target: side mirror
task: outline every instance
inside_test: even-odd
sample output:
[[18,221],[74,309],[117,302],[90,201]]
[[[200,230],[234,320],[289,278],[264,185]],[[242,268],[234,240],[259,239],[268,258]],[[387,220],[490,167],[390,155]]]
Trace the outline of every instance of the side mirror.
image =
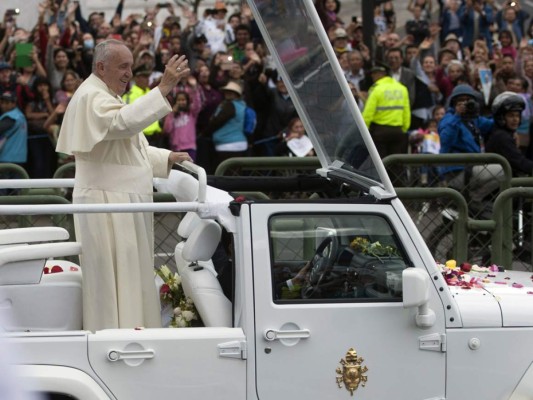
[[430,281],[427,272],[420,269],[412,268],[405,268],[402,273],[403,297],[403,308],[409,308],[418,307],[418,311],[415,318],[417,326],[424,329],[429,328],[434,325],[436,318],[434,311],[430,309],[428,304],[430,296]]

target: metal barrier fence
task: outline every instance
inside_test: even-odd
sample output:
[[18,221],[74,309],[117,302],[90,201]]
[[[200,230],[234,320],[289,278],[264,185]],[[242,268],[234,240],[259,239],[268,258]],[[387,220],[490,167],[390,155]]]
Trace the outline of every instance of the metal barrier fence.
[[[497,197],[511,187],[512,173],[509,163],[500,155],[488,153],[486,154],[451,154],[431,155],[427,154],[393,155],[386,157],[383,161],[389,173],[395,171],[401,175],[390,176],[397,183],[411,188],[397,188],[398,194],[409,211],[415,213],[414,218],[418,228],[438,261],[442,262],[452,257],[460,261],[467,261],[483,265],[490,263],[501,263],[509,268],[531,269],[531,262],[519,253],[525,250],[513,244],[513,228],[517,228],[512,222],[514,214],[513,205],[506,197],[502,198],[498,211],[499,225],[495,219],[493,205]],[[418,201],[403,198],[420,183],[421,170],[426,172],[431,169],[435,171],[434,179],[428,179],[426,184],[436,186],[452,186],[466,201],[468,208],[468,216],[466,224],[458,220],[456,206],[439,199],[424,199],[419,197]],[[503,255],[494,259],[492,235],[496,230],[502,239]],[[453,172],[444,176],[453,178],[450,183],[442,179],[441,170],[451,166],[463,167],[464,173]],[[425,219],[416,218],[417,213],[428,211]]]
[[218,166],[215,172],[215,176],[254,176],[271,175],[275,174],[283,176],[288,176],[309,173],[315,173],[317,169],[321,167],[318,157],[236,157],[224,161]]
[[[56,204],[70,204],[71,189],[74,183],[73,179],[67,179],[74,177],[75,163],[70,163],[59,167],[54,176],[57,181],[65,183],[62,188],[47,188],[37,182],[37,188],[31,188],[11,189],[7,195],[0,196],[0,205],[33,205]],[[177,213],[155,212],[154,217],[154,241],[155,261],[156,267],[165,264],[172,268],[175,267],[174,254],[175,245],[180,241],[177,231],[177,227],[184,213]],[[72,214],[56,214],[42,215],[0,215],[0,229],[37,226],[58,226],[63,227],[69,231],[71,241],[76,241]],[[24,169],[18,165],[5,163],[0,165],[0,176],[7,176],[12,179],[29,179],[28,175]],[[166,193],[154,193],[154,202],[175,202],[174,196]],[[72,262],[77,262],[77,257],[72,257]],[[9,175],[2,174],[9,173]]]
[[[511,268],[532,270],[532,198],[529,191],[521,189],[507,192],[511,186],[533,186],[533,178],[511,178],[511,168],[503,157],[494,154],[442,155],[412,154],[387,156],[383,161],[388,171],[400,171],[401,176],[390,177],[406,187],[396,187],[398,195],[413,219],[437,261],[443,262],[450,258],[482,264],[493,262]],[[492,179],[500,186],[486,203],[494,205],[494,210],[486,217],[472,211],[469,181],[460,191],[445,187],[446,183],[438,179],[428,180],[429,187],[420,187],[420,171],[425,167],[435,169],[450,165],[483,167],[488,164],[501,165],[501,175]],[[317,157],[262,157],[256,158],[246,157],[227,160],[219,165],[215,174],[221,176],[286,176],[298,174],[314,174],[320,165]],[[180,240],[176,230],[183,214],[154,213],[156,264],[174,266],[174,246]],[[0,204],[39,204],[67,201],[69,189],[59,192],[55,189],[56,196],[49,195],[44,188],[18,191],[19,196],[0,196]],[[4,217],[0,218],[0,227],[31,226],[47,223],[62,226],[66,224],[74,237],[71,220],[60,221],[57,215],[47,220],[47,216]],[[73,177],[75,165],[71,163],[60,167],[56,172],[55,178]],[[0,174],[4,171],[16,172],[16,177],[27,178],[24,170],[17,166],[0,163]],[[154,201],[170,202],[175,200],[169,195],[154,193]],[[252,197],[269,198],[269,193],[254,193]]]

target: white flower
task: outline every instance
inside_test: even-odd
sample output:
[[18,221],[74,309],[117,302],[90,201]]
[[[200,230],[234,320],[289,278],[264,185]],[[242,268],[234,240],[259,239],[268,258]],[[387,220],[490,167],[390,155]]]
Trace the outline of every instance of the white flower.
[[193,312],[186,310],[182,312],[182,317],[186,320],[184,321],[190,322],[194,317],[195,316]]
[[166,265],[162,265],[160,268],[160,270],[164,277],[167,279],[171,276],[172,276],[172,272],[170,270]]
[[181,285],[182,281],[180,276],[176,273],[174,277],[175,279],[176,285]]
[[180,307],[176,307],[173,312],[175,316],[178,316],[182,314],[181,308]]
[[176,320],[176,324],[178,328],[182,328],[187,326],[187,321],[181,316],[177,316],[175,320]]

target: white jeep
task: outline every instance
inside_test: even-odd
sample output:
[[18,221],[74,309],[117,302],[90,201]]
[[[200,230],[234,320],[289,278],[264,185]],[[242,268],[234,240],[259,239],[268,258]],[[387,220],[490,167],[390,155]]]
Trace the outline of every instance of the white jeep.
[[[176,244],[175,259],[187,295],[193,299],[205,326],[196,328],[113,329],[90,332],[82,330],[79,274],[63,275],[64,282],[41,274],[46,259],[80,253],[77,243],[66,244],[59,232],[58,243],[35,244],[29,235],[17,247],[6,239],[0,253],[0,288],[16,293],[0,298],[0,305],[8,304],[24,323],[10,325],[7,340],[18,360],[17,374],[28,389],[62,398],[91,399],[351,399],[495,399],[533,399],[533,289],[530,274],[513,271],[492,273],[474,287],[448,286],[439,268],[393,188],[351,94],[311,0],[257,1],[249,1],[256,20],[302,119],[322,166],[314,177],[288,178],[247,178],[239,182],[242,191],[274,192],[292,182],[315,194],[299,200],[234,199],[231,179],[216,180],[216,188],[210,186],[202,170],[194,167],[196,180],[184,172],[173,173],[169,180],[156,182],[157,186],[180,197],[185,191],[194,197],[171,203],[136,205],[110,205],[0,206],[0,214],[66,213],[103,211],[124,212],[139,211],[187,213],[179,228],[184,241]],[[231,286],[225,292],[216,277],[217,261],[210,262],[222,236],[228,237],[225,248],[231,267]],[[59,316],[55,304],[63,305]]]

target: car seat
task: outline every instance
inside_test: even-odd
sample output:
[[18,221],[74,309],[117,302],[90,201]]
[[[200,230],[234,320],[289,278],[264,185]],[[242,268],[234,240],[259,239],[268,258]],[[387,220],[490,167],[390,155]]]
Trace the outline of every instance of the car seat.
[[[224,295],[211,259],[220,241],[222,229],[215,220],[201,220],[198,216],[193,230],[184,242],[179,243],[176,247],[175,254],[177,269],[182,281],[182,285],[185,295],[192,299],[205,327],[231,327],[232,310],[231,301]],[[195,219],[191,216],[189,221]]]
[[57,260],[52,258],[81,254],[81,244],[77,242],[67,242],[69,235],[65,229],[57,227],[37,227],[0,230],[0,307],[8,319],[2,324],[5,331],[49,331],[80,330],[82,326],[82,275],[80,265],[64,260]]

